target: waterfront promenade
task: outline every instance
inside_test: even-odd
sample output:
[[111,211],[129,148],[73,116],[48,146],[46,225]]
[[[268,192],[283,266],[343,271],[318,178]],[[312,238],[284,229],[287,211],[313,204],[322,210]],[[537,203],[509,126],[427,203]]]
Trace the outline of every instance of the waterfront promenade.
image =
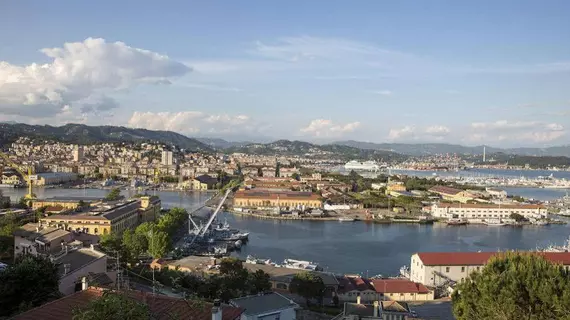
[[[409,265],[410,256],[415,252],[446,251],[490,251],[514,249],[529,250],[554,244],[563,244],[570,234],[570,227],[566,225],[553,225],[537,227],[527,226],[521,228],[509,227],[490,227],[477,225],[467,226],[448,226],[444,224],[425,225],[396,223],[390,224],[352,223],[333,221],[309,221],[261,219],[253,217],[222,213],[218,218],[229,221],[231,227],[250,232],[249,241],[237,254],[244,259],[250,254],[260,258],[269,258],[277,262],[289,258],[315,261],[330,271],[375,275],[379,273],[386,275],[395,275],[402,265]],[[191,212],[201,207],[213,193],[156,191],[156,195],[160,197],[164,207],[182,207]],[[88,196],[103,197],[109,191],[96,189],[42,189],[38,188],[36,192],[39,198],[58,196]],[[10,189],[3,192],[16,200],[26,192],[22,189]]]

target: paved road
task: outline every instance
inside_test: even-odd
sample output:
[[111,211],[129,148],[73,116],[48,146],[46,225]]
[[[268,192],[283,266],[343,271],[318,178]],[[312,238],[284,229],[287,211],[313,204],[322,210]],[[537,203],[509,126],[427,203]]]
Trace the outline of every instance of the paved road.
[[427,303],[420,305],[414,305],[410,308],[417,313],[417,317],[421,319],[432,320],[455,320],[455,317],[453,316],[451,302],[449,301],[443,301],[439,302],[433,302]]

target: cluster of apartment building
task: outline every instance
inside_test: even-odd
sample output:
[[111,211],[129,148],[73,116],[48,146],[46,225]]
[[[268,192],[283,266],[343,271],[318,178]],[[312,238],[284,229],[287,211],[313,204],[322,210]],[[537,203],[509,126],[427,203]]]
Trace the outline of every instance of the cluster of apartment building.
[[[231,155],[187,152],[176,147],[155,143],[103,143],[88,145],[78,145],[47,141],[40,144],[23,137],[12,143],[7,153],[8,157],[21,168],[31,168],[37,185],[57,184],[77,179],[77,176],[134,179],[150,182],[154,182],[162,180],[180,183],[180,188],[191,188],[195,182],[189,180],[202,176],[216,178],[222,173],[228,176],[240,173],[246,176],[251,175],[272,178],[286,178],[295,177],[300,174],[299,165],[309,162],[309,158],[296,156],[283,157],[252,155],[237,153]],[[5,170],[1,183],[16,185],[25,183],[24,177],[14,170]],[[9,163],[4,163],[5,168],[9,167]]]
[[59,197],[33,200],[33,209],[43,208],[46,213],[37,223],[27,223],[14,232],[14,256],[29,255],[49,257],[52,261],[58,265],[60,278],[59,289],[62,294],[69,295],[81,289],[85,282],[93,282],[110,285],[114,284],[116,280],[116,271],[113,265],[107,265],[108,258],[106,254],[97,250],[95,246],[99,241],[99,236],[112,233],[119,234],[127,229],[132,229],[141,223],[155,220],[159,215],[161,203],[157,197],[144,196],[139,198],[114,201],[106,201],[102,199],[75,197]]

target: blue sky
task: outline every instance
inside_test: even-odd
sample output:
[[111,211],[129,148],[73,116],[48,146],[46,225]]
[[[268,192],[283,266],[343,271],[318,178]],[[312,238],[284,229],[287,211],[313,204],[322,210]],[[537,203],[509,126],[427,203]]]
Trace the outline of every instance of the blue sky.
[[570,110],[570,2],[566,1],[417,1],[165,1],[157,3],[142,1],[13,1],[0,3],[0,87],[0,120],[57,124],[72,122],[121,125],[178,131],[189,136],[221,137],[231,140],[265,140],[283,138],[323,142],[350,139],[375,142],[447,142],[471,145],[484,144],[500,146],[543,146],[569,144]]

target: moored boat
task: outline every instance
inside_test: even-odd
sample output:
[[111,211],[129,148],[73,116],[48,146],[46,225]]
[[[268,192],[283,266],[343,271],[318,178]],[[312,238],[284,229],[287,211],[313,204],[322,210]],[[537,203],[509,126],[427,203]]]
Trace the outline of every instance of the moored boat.
[[447,220],[447,225],[459,226],[460,225],[466,225],[468,224],[467,220],[460,219],[454,218]]
[[483,223],[488,226],[503,226],[507,225],[507,224],[503,222],[499,219],[488,219],[483,222]]
[[321,267],[317,264],[313,262],[300,260],[290,259],[285,259],[283,263],[283,267],[293,269],[311,270],[314,271],[321,271],[324,269]]
[[348,217],[340,217],[337,219],[341,222],[354,222],[355,220],[354,218]]

